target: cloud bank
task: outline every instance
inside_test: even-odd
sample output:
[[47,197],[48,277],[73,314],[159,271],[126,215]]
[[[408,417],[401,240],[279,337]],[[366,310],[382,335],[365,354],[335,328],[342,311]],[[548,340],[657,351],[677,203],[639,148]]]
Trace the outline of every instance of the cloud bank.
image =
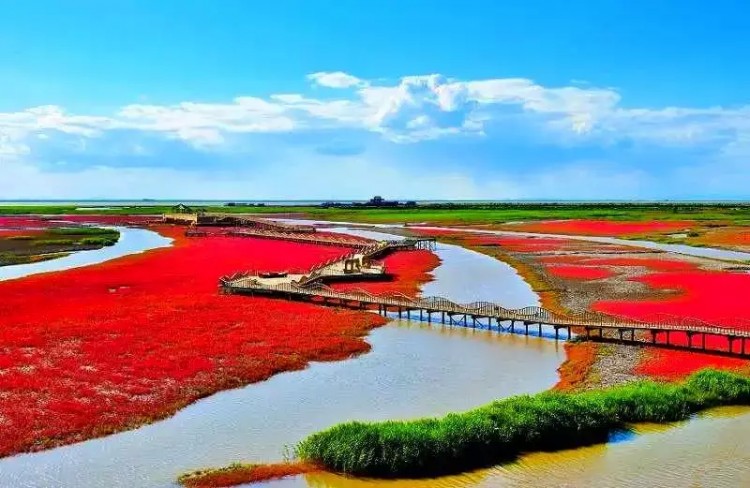
[[[419,198],[674,198],[749,197],[750,107],[629,107],[615,88],[576,86],[547,87],[526,78],[463,80],[436,74],[403,77],[395,80],[365,80],[343,71],[309,73],[306,86],[297,93],[278,93],[263,97],[242,95],[224,103],[128,104],[109,114],[77,114],[55,104],[0,114],[0,169],[6,176],[0,183],[1,198],[167,197],[159,181],[171,180],[169,197],[216,198],[352,198],[376,193]],[[677,181],[685,187],[676,190],[668,188]]]

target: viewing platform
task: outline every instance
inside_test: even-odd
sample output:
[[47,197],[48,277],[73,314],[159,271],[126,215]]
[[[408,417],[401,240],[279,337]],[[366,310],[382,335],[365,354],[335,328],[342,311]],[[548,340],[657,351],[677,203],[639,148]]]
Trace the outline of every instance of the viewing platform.
[[[350,238],[349,243],[357,249],[349,253],[322,263],[305,272],[296,271],[274,272],[245,272],[221,278],[222,288],[252,289],[256,286],[264,287],[274,287],[287,285],[297,287],[305,287],[325,282],[344,281],[376,280],[389,278],[384,265],[374,260],[396,251],[434,248],[435,243],[434,239],[411,239],[388,241],[352,241]],[[288,235],[286,240],[298,240],[306,236]],[[311,240],[305,242],[320,243]]]

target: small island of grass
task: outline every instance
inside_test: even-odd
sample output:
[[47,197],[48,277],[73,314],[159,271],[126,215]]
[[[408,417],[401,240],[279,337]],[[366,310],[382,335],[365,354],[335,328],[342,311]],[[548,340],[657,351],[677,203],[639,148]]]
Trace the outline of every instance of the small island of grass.
[[437,476],[465,471],[509,461],[524,452],[556,450],[605,442],[611,432],[639,422],[671,422],[685,419],[701,410],[724,405],[746,405],[750,403],[750,378],[741,375],[713,370],[704,370],[691,375],[684,383],[672,384],[644,381],[608,389],[578,393],[547,392],[504,399],[465,413],[451,414],[443,418],[370,423],[348,422],[310,436],[299,444],[297,450],[300,459],[332,471],[361,476],[384,478],[413,478]]
[[25,264],[59,258],[67,255],[72,252],[84,250],[93,250],[114,245],[119,240],[120,234],[116,229],[77,226],[79,227],[53,227],[41,230],[19,230],[16,234],[0,237],[0,266]]

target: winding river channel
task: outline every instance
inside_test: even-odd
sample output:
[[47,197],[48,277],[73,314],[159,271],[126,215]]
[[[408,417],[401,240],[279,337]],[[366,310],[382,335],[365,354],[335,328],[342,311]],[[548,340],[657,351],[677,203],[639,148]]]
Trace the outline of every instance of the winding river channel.
[[19,278],[42,273],[65,270],[75,268],[97,264],[128,255],[141,253],[153,249],[170,246],[173,239],[164,237],[153,231],[137,228],[122,227],[116,226],[111,228],[117,230],[120,234],[118,241],[113,245],[94,250],[79,251],[71,253],[66,256],[46,261],[24,264],[5,266],[0,267],[0,281]]
[[[291,446],[309,434],[339,422],[352,419],[379,420],[439,415],[471,408],[501,397],[546,390],[557,381],[556,369],[564,359],[562,347],[546,339],[396,320],[372,332],[367,338],[373,351],[346,361],[315,363],[305,370],[277,375],[264,382],[216,394],[185,408],[169,419],[127,432],[38,453],[20,455],[0,460],[0,487],[169,487],[181,472],[207,466],[220,466],[236,461],[271,461],[283,459],[285,446]],[[424,294],[438,294],[460,301],[479,299],[508,302],[516,306],[537,305],[538,297],[511,267],[492,258],[455,246],[440,245],[437,252],[443,262],[434,272],[435,280],[425,286]],[[467,273],[480,273],[481,279],[467,279]]]
[[[0,460],[0,487],[173,487],[178,473],[208,466],[221,466],[236,461],[257,462],[283,460],[285,450],[310,433],[347,420],[383,420],[437,415],[469,409],[499,398],[549,389],[557,380],[556,369],[564,359],[563,348],[551,340],[473,329],[394,320],[366,337],[373,349],[368,353],[342,362],[312,363],[308,369],[276,375],[267,381],[215,394],[191,405],[167,419],[138,429],[38,453],[14,456]],[[619,437],[609,444],[559,452],[524,455],[514,463],[475,472],[429,480],[375,481],[317,473],[265,483],[264,487],[425,487],[652,486],[750,486],[750,416],[745,409],[719,409],[672,426],[637,426],[634,434]],[[443,263],[433,271],[434,280],[423,287],[423,295],[441,295],[459,302],[489,300],[516,307],[538,304],[538,297],[511,267],[492,258],[457,246],[438,244],[437,252]],[[384,237],[377,232],[331,229],[376,238]],[[149,230],[152,248],[169,244]],[[121,242],[127,241],[137,229],[124,229]],[[64,258],[47,263],[62,263]]]

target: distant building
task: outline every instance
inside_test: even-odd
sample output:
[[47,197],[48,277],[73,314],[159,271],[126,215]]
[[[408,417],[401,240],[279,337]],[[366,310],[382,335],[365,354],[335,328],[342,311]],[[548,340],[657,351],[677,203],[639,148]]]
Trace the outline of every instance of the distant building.
[[224,206],[231,207],[265,207],[266,204],[262,202],[256,203],[234,202],[227,202]]
[[403,204],[398,201],[385,200],[382,196],[377,195],[365,202],[341,203],[342,202],[327,201],[320,204],[321,208],[359,208],[366,207],[370,208],[375,207],[375,208],[390,207],[388,208],[397,207],[414,207],[417,205],[416,201],[408,201]]
[[384,199],[380,196],[375,196],[363,205],[365,206],[374,207],[395,207],[399,206],[399,201],[389,201]]

